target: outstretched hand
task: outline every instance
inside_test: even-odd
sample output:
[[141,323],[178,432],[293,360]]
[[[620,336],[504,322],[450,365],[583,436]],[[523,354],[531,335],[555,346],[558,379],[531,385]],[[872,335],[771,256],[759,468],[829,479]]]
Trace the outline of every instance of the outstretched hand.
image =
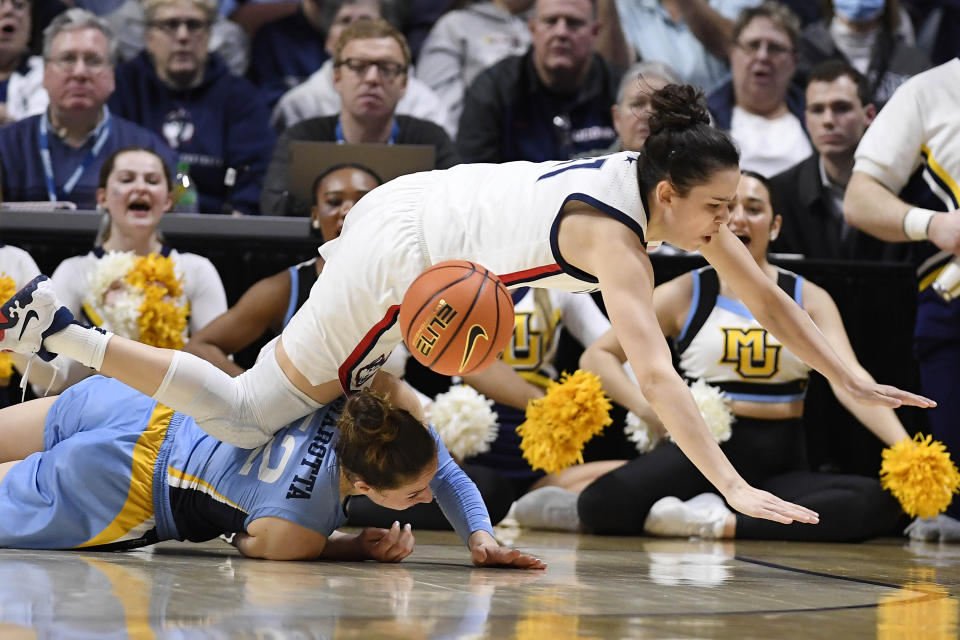
[[766,519],[785,524],[796,522],[816,524],[820,521],[817,513],[805,507],[785,501],[770,493],[744,484],[724,496],[729,505],[740,512],[753,517]]
[[926,408],[936,407],[936,402],[923,396],[911,393],[890,385],[879,384],[871,381],[856,378],[843,386],[846,390],[857,402],[867,405],[877,405],[894,408],[904,405]]
[[545,569],[547,565],[541,560],[518,550],[500,546],[496,543],[478,545],[471,549],[471,560],[476,567],[501,567],[527,569]]
[[399,522],[394,522],[390,529],[371,527],[364,528],[358,536],[358,542],[362,551],[366,557],[381,562],[399,562],[413,552],[415,540],[409,523],[401,527]]

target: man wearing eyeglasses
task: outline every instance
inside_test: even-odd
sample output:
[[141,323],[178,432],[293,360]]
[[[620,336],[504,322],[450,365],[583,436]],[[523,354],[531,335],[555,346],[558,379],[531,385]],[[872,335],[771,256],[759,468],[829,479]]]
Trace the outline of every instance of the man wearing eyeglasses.
[[728,130],[741,150],[741,168],[752,170],[766,176],[775,175],[805,159],[814,151],[804,128],[804,99],[802,89],[791,84],[797,64],[796,50],[800,35],[800,20],[785,6],[777,2],[767,1],[758,6],[741,11],[734,25],[732,46],[729,55],[733,80],[710,92],[708,106],[717,126]]
[[433,122],[397,113],[397,106],[406,89],[410,64],[410,51],[403,35],[386,21],[365,19],[356,21],[344,29],[334,52],[333,82],[341,100],[340,114],[304,120],[285,130],[279,137],[265,181],[261,202],[263,212],[275,215],[309,216],[310,202],[300,199],[288,190],[290,142],[296,140],[347,143],[431,145],[436,149],[435,168],[444,170],[460,162],[452,142],[441,126]]
[[70,9],[56,17],[45,30],[43,52],[44,61],[43,84],[49,97],[49,107],[44,113],[25,118],[0,129],[0,179],[4,201],[71,201],[82,209],[94,209],[96,205],[95,193],[101,164],[113,151],[123,147],[140,146],[155,150],[173,166],[177,156],[153,133],[110,112],[105,103],[114,90],[114,45],[110,31],[102,19],[83,9]]
[[197,187],[199,211],[205,213],[237,213],[254,214],[259,212],[259,192],[274,138],[268,124],[268,113],[260,95],[247,80],[232,75],[221,59],[209,52],[210,28],[217,7],[213,0],[145,0],[144,7],[147,20],[146,50],[135,59],[120,66],[117,71],[117,90],[109,100],[111,109],[161,135],[180,155],[181,161],[189,164],[190,178]]
[[[323,49],[330,57],[305,80],[282,95],[272,113],[271,124],[279,132],[305,119],[338,114],[341,109],[341,97],[334,85],[334,56],[342,33],[350,25],[361,20],[371,20],[381,18],[394,26],[392,3],[387,0],[323,0],[324,21],[328,26]],[[426,83],[416,78],[411,65],[406,75],[405,90],[396,107],[396,114],[407,115],[437,123],[451,135],[455,128],[448,112],[440,99]]]

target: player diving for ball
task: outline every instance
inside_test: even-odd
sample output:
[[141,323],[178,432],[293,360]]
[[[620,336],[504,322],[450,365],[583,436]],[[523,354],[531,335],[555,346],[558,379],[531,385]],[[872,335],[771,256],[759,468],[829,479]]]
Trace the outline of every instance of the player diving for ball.
[[368,193],[351,211],[340,237],[319,249],[327,263],[308,300],[253,368],[234,379],[208,363],[184,353],[158,349],[77,326],[58,304],[49,282],[34,282],[0,308],[6,320],[0,348],[67,356],[117,379],[190,416],[210,435],[240,447],[255,447],[269,439],[278,428],[343,394],[356,392],[375,380],[378,369],[401,339],[395,316],[407,286],[426,268],[443,260],[460,259],[477,262],[499,275],[508,287],[526,286],[602,292],[607,311],[645,397],[682,450],[733,507],[745,514],[781,522],[816,523],[818,514],[750,486],[726,459],[703,421],[686,385],[675,371],[652,305],[653,275],[646,244],[665,241],[687,250],[699,250],[761,323],[799,357],[858,402],[887,406],[935,406],[931,400],[856,376],[837,356],[808,316],[761,271],[744,246],[726,227],[740,178],[738,151],[727,134],[710,126],[700,90],[688,85],[668,85],[654,94],[649,136],[641,153],[628,152],[566,162],[465,165],[398,178]]

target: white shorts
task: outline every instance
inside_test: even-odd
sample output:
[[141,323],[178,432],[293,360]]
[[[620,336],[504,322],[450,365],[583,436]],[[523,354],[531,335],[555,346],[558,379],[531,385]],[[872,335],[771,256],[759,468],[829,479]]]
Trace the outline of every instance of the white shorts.
[[394,348],[402,341],[397,319],[400,304],[409,284],[430,265],[421,225],[424,193],[430,182],[427,174],[417,174],[381,187],[364,196],[350,212],[340,237],[323,245],[320,251],[326,263],[311,291],[308,299],[282,331],[282,340],[286,351],[295,367],[315,386],[338,379],[346,392],[356,391],[368,385]]

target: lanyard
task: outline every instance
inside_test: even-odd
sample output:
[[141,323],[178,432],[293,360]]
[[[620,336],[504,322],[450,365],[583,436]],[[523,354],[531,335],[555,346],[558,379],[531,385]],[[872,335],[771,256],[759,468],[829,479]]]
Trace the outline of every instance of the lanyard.
[[[82,176],[99,154],[107,140],[110,132],[110,111],[104,107],[104,120],[99,126],[99,131],[91,148],[63,186],[63,196],[69,196]],[[53,165],[49,145],[48,114],[40,117],[40,125],[38,131],[38,144],[45,175],[46,186],[49,200],[54,201],[58,200],[54,179]]]
[[[346,142],[343,133],[341,119],[338,116],[335,132],[336,142],[339,144],[345,144]],[[394,119],[390,136],[386,144],[390,145],[394,144],[399,133],[399,127],[396,119]]]

